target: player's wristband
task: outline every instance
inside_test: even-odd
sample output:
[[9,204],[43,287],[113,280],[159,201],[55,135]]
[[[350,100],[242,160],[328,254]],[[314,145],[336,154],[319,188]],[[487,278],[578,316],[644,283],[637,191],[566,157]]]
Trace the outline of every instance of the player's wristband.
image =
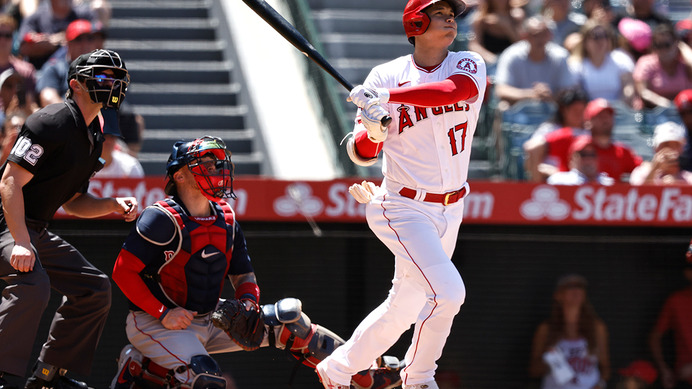
[[163,320],[165,316],[169,313],[170,309],[168,308],[166,308],[163,313],[159,316],[158,320],[161,321]]
[[260,294],[260,290],[257,284],[250,282],[245,282],[237,287],[235,291],[235,299],[251,299],[255,301],[255,303],[259,303]]

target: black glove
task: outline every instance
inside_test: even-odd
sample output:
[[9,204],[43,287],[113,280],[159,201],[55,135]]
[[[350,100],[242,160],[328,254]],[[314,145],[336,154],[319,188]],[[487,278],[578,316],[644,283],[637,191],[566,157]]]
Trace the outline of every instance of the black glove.
[[[212,314],[211,319],[214,325],[226,332],[231,339],[242,348],[247,351],[252,351],[258,349],[264,338],[266,329],[264,323],[263,313],[257,304],[251,300],[225,300]],[[253,305],[252,309],[247,310],[244,301],[250,301]]]

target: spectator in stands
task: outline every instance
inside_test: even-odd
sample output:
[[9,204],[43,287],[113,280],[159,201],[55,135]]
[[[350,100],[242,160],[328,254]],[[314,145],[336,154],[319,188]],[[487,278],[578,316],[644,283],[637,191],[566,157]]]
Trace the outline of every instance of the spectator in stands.
[[[586,134],[588,133],[584,128],[584,111],[589,100],[587,94],[581,87],[577,86],[561,90],[557,95],[557,102],[558,106],[554,117],[547,121],[539,125],[537,129],[523,145],[524,153],[524,167],[526,172],[536,172],[539,163],[544,161],[536,158],[545,158],[544,154],[539,155],[531,151],[538,151],[537,145],[545,144],[545,136],[550,133],[565,127],[571,128],[574,135]],[[535,177],[530,175],[531,181],[544,181],[546,177]]]
[[494,65],[497,61],[498,57],[507,47],[521,39],[520,32],[523,21],[523,13],[510,6],[510,0],[487,0],[480,2],[477,12],[474,15],[471,25],[473,33],[468,44],[469,50],[474,51],[481,55],[485,61],[487,65]]
[[501,102],[499,110],[506,109],[510,105],[522,100],[529,99],[544,101],[554,101],[555,93],[559,90],[576,84],[576,80],[567,64],[568,51],[556,43],[551,42],[552,34],[550,27],[551,22],[539,15],[528,18],[524,25],[525,39],[513,44],[504,51],[498,59],[495,82],[495,91]]
[[11,15],[4,13],[0,13],[0,73],[10,68],[14,69],[23,79],[23,83],[18,86],[18,93],[23,94],[19,99],[23,105],[27,105],[33,110],[38,109],[36,94],[35,95],[36,70],[34,66],[12,54],[13,46],[13,36],[14,32],[17,28],[16,22]]
[[144,171],[139,161],[127,152],[122,150],[127,150],[127,147],[118,135],[110,134],[104,134],[105,139],[101,156],[104,161],[104,167],[95,174],[95,178],[140,178],[144,176]]
[[582,3],[582,10],[588,19],[594,20],[599,22],[603,22],[612,24],[615,17],[612,7],[609,0],[584,0]]
[[635,63],[642,56],[649,53],[652,39],[652,31],[649,25],[642,21],[630,18],[622,18],[617,25],[617,28],[619,33],[618,42],[619,49],[628,54]]
[[[532,377],[543,378],[541,389],[567,388],[572,389],[606,389],[606,383],[610,377],[610,362],[608,340],[609,336],[606,325],[597,315],[587,296],[587,280],[580,275],[572,274],[561,277],[558,281],[553,297],[553,302],[549,317],[539,325],[535,332],[532,345],[529,372]],[[554,358],[561,359],[565,376],[552,367]]]
[[27,104],[25,97],[26,96],[22,87],[24,80],[13,68],[8,68],[0,74],[0,123],[9,111],[20,110],[24,112],[27,116],[36,111],[35,104],[31,105]]
[[65,32],[66,45],[55,52],[41,69],[36,88],[39,95],[40,105],[43,107],[50,104],[58,103],[64,101],[65,94],[68,89],[67,80],[67,76],[70,62],[82,54],[90,52],[93,50],[103,48],[103,44],[105,39],[105,32],[99,21],[95,23],[85,19],[79,19],[70,23]]
[[[103,48],[107,34],[100,22],[93,22],[83,19],[79,19],[69,23],[65,34],[67,42],[65,49],[59,49],[41,69],[36,88],[39,94],[41,106],[62,102],[67,90],[67,77],[70,61],[80,55],[96,49]],[[130,104],[123,102],[120,107],[117,118],[120,128],[120,133],[127,146],[127,152],[135,157],[141,149],[143,131],[145,127],[143,118],[139,115],[134,113]]]
[[[687,389],[692,388],[692,310],[689,309],[692,305],[692,240],[686,252],[683,274],[688,284],[682,289],[671,294],[665,301],[649,338],[649,343],[653,356],[654,361],[661,375],[661,382],[664,389]],[[674,369],[670,367],[664,356],[662,340],[664,335],[672,331],[675,351],[675,362]]]
[[[598,156],[599,166],[599,171],[604,172],[617,181],[627,180],[624,175],[631,173],[633,169],[641,164],[642,158],[625,145],[613,141],[612,134],[614,126],[614,109],[606,99],[593,99],[587,106],[584,113],[585,125],[586,129],[590,131]],[[543,161],[534,167],[533,171],[528,172],[532,181],[542,182],[549,176],[559,171],[569,171],[569,159],[568,150],[575,136],[575,132],[572,128],[566,127],[546,135],[544,141],[535,143],[525,148],[527,153],[531,154],[530,158],[536,161]]]
[[658,376],[656,369],[650,362],[643,360],[635,360],[625,368],[617,370],[621,378],[614,389],[651,389]]
[[634,63],[631,58],[621,51],[614,49],[616,41],[615,33],[610,25],[592,20],[588,20],[579,32],[580,39],[567,62],[579,81],[580,85],[585,89],[591,99],[602,98],[611,101],[621,101],[625,104],[636,109],[641,109],[641,101],[636,94],[632,72],[634,68]]
[[652,37],[652,53],[643,56],[636,62],[633,74],[637,91],[647,108],[660,107],[672,107],[675,96],[684,89],[692,89],[692,65],[685,62],[682,58],[679,46],[679,39],[671,24],[661,24],[654,29]]
[[567,172],[557,172],[548,177],[547,183],[551,185],[576,185],[589,184],[612,185],[615,181],[606,174],[599,171],[598,156],[595,146],[590,135],[583,135],[575,138],[570,146],[568,154],[570,159],[569,164],[570,170]]
[[72,21],[79,19],[86,19],[93,22],[97,21],[96,15],[88,4],[74,5],[71,0],[45,0],[39,4],[35,12],[22,21],[19,31],[20,44],[19,49],[21,54],[25,57],[39,70],[49,57],[61,46],[65,43],[65,30]]
[[534,132],[532,137],[543,137],[549,133],[564,127],[569,127],[579,130],[584,130],[584,111],[589,100],[587,93],[579,86],[574,86],[559,91],[556,97],[557,109],[553,118],[540,124],[536,131]]
[[651,162],[644,162],[632,171],[630,178],[630,184],[635,185],[651,185],[692,184],[692,172],[681,169],[680,162],[680,158],[686,141],[685,136],[685,129],[679,124],[672,122],[667,122],[658,125],[655,129],[653,140],[653,145],[655,153]]
[[675,29],[681,42],[683,42],[689,46],[692,46],[692,19],[683,19],[678,21],[675,25]]
[[652,31],[659,25],[664,24],[671,24],[671,20],[665,15],[656,10],[656,0],[629,0],[624,8],[624,12],[617,14],[614,23],[615,27],[624,18],[630,18],[642,21],[649,25]]
[[683,124],[686,129],[686,140],[681,159],[681,167],[685,170],[692,171],[692,89],[687,89],[680,92],[676,97],[674,101]]
[[585,22],[586,18],[584,14],[573,11],[570,0],[545,0],[542,13],[545,17],[553,22],[554,29],[553,32],[553,42],[564,47],[568,36],[579,31],[581,27]]
[[5,162],[16,140],[18,134],[25,122],[27,117],[26,113],[20,110],[12,110],[7,113],[2,125],[0,135],[0,166]]

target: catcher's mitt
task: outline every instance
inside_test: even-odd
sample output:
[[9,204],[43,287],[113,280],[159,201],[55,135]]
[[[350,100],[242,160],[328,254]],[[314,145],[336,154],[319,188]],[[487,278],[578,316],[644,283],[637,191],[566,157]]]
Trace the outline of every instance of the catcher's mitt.
[[253,308],[246,310],[244,300],[233,299],[235,300],[225,300],[212,314],[211,319],[214,325],[226,332],[231,339],[243,349],[247,351],[252,351],[258,349],[263,340],[266,329],[262,312],[258,305],[253,300]]

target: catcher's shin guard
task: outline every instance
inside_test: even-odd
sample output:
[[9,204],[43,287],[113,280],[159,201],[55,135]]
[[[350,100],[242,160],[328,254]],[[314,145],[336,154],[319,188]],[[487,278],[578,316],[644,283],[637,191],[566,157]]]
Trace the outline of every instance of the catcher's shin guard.
[[135,377],[141,376],[142,370],[143,356],[135,347],[128,343],[121,351],[118,360],[118,372],[111,382],[110,389],[133,389],[135,386]]
[[275,336],[269,338],[275,340],[275,346],[280,349],[287,350],[291,355],[313,370],[318,363],[329,355],[338,347],[344,343],[343,339],[328,329],[312,323],[307,315],[302,312],[302,305],[299,299],[291,298],[285,298],[272,305],[266,305],[262,307],[266,324]]

